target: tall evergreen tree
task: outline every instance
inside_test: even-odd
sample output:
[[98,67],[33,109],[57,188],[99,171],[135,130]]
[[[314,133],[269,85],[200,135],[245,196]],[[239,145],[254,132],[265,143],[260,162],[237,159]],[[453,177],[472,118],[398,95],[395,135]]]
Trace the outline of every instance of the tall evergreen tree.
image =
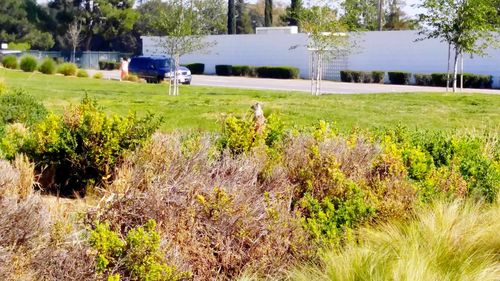
[[227,24],[227,30],[228,34],[235,34],[236,32],[235,10],[235,4],[234,0],[228,0],[228,12],[227,17],[228,15]]
[[284,17],[282,17],[282,21],[286,23],[290,26],[299,26],[299,19],[302,8],[303,9],[301,0],[292,0],[290,6],[286,8],[286,13]]
[[268,27],[272,26],[273,22],[273,18],[272,14],[273,6],[272,0],[265,0],[265,7],[264,20],[264,24],[267,28]]
[[244,0],[237,0],[236,7],[236,34],[248,34],[253,33],[253,29],[250,17],[247,10],[246,4]]

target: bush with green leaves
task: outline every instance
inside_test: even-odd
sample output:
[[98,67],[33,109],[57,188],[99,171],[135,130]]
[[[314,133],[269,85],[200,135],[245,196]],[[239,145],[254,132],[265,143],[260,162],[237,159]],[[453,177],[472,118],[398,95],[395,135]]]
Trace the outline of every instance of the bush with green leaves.
[[5,56],[2,60],[2,65],[6,68],[13,69],[17,69],[18,67],[18,59],[16,56],[8,55],[10,56]]
[[232,68],[232,75],[235,76],[239,76],[254,77],[257,75],[256,72],[255,67],[250,66],[246,65],[233,65]]
[[222,76],[228,76],[232,75],[232,66],[230,65],[216,65],[215,67],[216,73],[217,75]]
[[86,188],[101,184],[105,185],[112,180],[116,166],[125,152],[132,150],[144,143],[154,131],[158,128],[160,121],[151,115],[140,118],[133,114],[123,117],[113,115],[107,116],[94,100],[87,97],[77,106],[72,106],[66,110],[63,116],[51,114],[41,122],[35,125],[30,132],[29,137],[22,149],[36,164],[42,173],[42,168],[46,167],[41,176],[42,184],[45,190],[53,190],[59,192],[63,195],[72,195],[75,191],[84,194]]
[[35,57],[28,55],[24,56],[23,56],[20,61],[20,68],[25,72],[33,72],[37,69],[38,63],[37,59]]
[[299,77],[300,71],[299,69],[295,67],[285,66],[264,66],[260,67],[256,67],[256,72],[258,77],[261,78],[287,79],[298,79]]
[[390,71],[392,72],[388,72],[389,80],[391,84],[400,85],[407,85],[410,83],[411,73],[407,72],[399,71]]
[[384,71],[373,71],[371,72],[372,78],[373,83],[384,83],[384,79],[385,73]]
[[93,249],[97,251],[96,262],[96,272],[102,277],[112,280],[144,280],[170,281],[181,280],[190,277],[190,273],[180,271],[174,266],[167,264],[165,257],[166,254],[162,252],[160,242],[160,236],[156,230],[156,222],[150,219],[145,225],[129,230],[123,239],[119,233],[111,230],[109,224],[103,223],[97,223],[90,233],[89,241]]
[[57,65],[55,61],[51,58],[45,58],[42,62],[39,67],[39,71],[44,74],[55,74],[56,72]]
[[431,86],[432,84],[433,79],[432,75],[428,74],[422,74],[418,73],[420,74],[414,74],[415,80],[415,84],[419,86]]
[[95,79],[103,79],[104,76],[102,72],[98,72],[94,74],[93,77]]
[[73,63],[64,63],[60,65],[59,66],[57,72],[64,75],[65,76],[76,76],[77,72],[77,65]]
[[204,74],[205,66],[205,64],[201,63],[194,63],[185,65],[191,72],[191,74],[200,75]]
[[30,126],[42,120],[48,113],[43,104],[34,97],[28,94],[24,90],[18,89],[13,89],[4,94],[0,95],[0,124],[15,123],[22,123]]
[[89,76],[88,72],[86,70],[82,69],[78,69],[77,74],[76,76],[82,78],[88,78]]

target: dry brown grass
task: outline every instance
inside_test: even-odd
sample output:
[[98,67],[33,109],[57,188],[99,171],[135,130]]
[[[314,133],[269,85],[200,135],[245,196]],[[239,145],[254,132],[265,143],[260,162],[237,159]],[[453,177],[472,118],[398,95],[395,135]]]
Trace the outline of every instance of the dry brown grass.
[[308,255],[305,234],[290,211],[291,187],[279,170],[270,173],[266,180],[259,178],[266,161],[261,153],[235,157],[226,154],[215,156],[211,154],[212,144],[207,136],[182,141],[180,135],[155,135],[152,142],[149,146],[129,157],[124,171],[117,173],[124,176],[116,181],[115,190],[127,191],[123,194],[115,193],[91,214],[91,220],[97,219],[111,222],[114,227],[124,232],[151,219],[156,219],[170,262],[184,270],[190,270],[196,280],[221,279],[234,279],[245,270],[250,268],[265,275],[283,271],[295,261]]

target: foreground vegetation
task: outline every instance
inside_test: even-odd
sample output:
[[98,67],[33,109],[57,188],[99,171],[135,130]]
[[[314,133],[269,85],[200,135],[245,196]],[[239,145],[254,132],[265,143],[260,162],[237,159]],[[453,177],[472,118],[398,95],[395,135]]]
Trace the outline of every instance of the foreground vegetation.
[[[150,115],[143,116],[107,114],[89,96],[59,113],[51,112],[26,92],[0,82],[0,199],[2,211],[0,218],[0,280],[7,280],[202,280],[232,280],[240,278],[302,279],[312,276],[327,280],[354,280],[375,276],[412,280],[440,278],[451,280],[498,279],[500,266],[498,240],[492,236],[500,230],[496,220],[500,183],[500,143],[496,129],[464,133],[423,131],[398,126],[377,130],[340,130],[333,124],[323,120],[302,128],[289,127],[275,114],[266,115],[267,120],[263,125],[244,115],[227,115],[216,132],[155,132],[163,119]],[[54,199],[54,195],[63,195],[69,199]],[[439,205],[443,201],[456,201],[450,205]]]
[[219,127],[218,123],[226,114],[245,114],[253,103],[257,101],[263,102],[266,111],[279,113],[284,123],[289,127],[312,126],[320,120],[335,122],[336,126],[344,130],[349,130],[354,127],[373,129],[384,126],[391,127],[400,124],[413,128],[435,130],[474,129],[485,130],[493,127],[497,129],[500,122],[500,96],[479,94],[430,94],[426,93],[412,94],[335,95],[327,95],[316,98],[304,93],[276,91],[249,90],[191,86],[181,87],[181,97],[168,97],[166,85],[138,84],[70,77],[59,77],[37,74],[32,74],[0,69],[0,77],[4,77],[5,81],[14,88],[22,87],[38,100],[43,102],[50,110],[60,113],[70,104],[77,104],[86,94],[90,97],[99,100],[99,104],[109,113],[113,112],[125,116],[132,110],[143,116],[148,112],[153,112],[165,119],[161,127],[161,131],[170,131],[178,129],[197,129],[214,131]]

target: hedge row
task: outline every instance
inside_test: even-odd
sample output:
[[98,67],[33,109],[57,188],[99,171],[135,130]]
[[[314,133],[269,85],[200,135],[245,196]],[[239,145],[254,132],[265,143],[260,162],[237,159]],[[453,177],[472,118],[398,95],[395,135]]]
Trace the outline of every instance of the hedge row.
[[[340,72],[341,80],[342,82],[365,83],[383,83],[385,73],[382,71],[371,71],[373,72],[357,71],[345,70]],[[415,84],[421,86],[427,86],[446,87],[447,77],[447,73],[442,73],[422,74],[418,73],[413,75],[415,79]],[[464,73],[464,88],[492,88],[493,81],[493,77],[489,75],[480,75],[468,73]],[[409,85],[413,73],[401,71],[392,71],[387,73],[390,84],[403,85]],[[460,77],[459,75],[457,84],[460,88]]]
[[295,79],[299,78],[300,72],[298,68],[286,66],[267,66],[257,67],[245,65],[216,65],[216,74],[222,76],[243,76],[265,78],[288,79]]
[[359,71],[343,70],[345,71],[340,71],[341,81],[344,82],[365,83],[383,83],[384,81],[385,72],[381,71],[375,71],[369,72]]
[[[426,86],[446,87],[447,81],[447,73],[434,73],[430,74],[415,74],[415,85]],[[493,77],[489,75],[480,75],[469,73],[464,73],[463,78],[464,84],[463,88],[492,88],[493,81]],[[456,82],[459,88],[461,84],[460,76],[457,76],[458,81]],[[451,87],[453,77],[450,74],[450,85]]]
[[120,68],[120,62],[113,61],[109,61],[103,60],[98,62],[100,71],[101,70],[116,70]]
[[205,66],[203,63],[194,63],[190,64],[184,65],[186,67],[190,70],[191,74],[204,74]]

